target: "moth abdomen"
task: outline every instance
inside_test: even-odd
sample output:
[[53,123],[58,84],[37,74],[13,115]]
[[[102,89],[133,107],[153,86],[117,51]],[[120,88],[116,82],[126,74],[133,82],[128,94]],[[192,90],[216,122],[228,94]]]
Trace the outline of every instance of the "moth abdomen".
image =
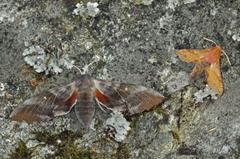
[[80,92],[78,97],[78,101],[75,107],[75,113],[79,121],[85,129],[88,128],[92,121],[95,113],[95,97],[93,92],[91,91],[84,91]]

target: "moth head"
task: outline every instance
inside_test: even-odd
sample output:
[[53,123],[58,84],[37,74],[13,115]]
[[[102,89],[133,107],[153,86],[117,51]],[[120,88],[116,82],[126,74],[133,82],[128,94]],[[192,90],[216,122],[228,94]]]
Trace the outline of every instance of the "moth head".
[[207,62],[211,63],[215,63],[218,59],[219,61],[219,59],[221,55],[221,47],[217,45],[217,46],[212,47],[208,49],[208,53],[206,54],[204,58]]

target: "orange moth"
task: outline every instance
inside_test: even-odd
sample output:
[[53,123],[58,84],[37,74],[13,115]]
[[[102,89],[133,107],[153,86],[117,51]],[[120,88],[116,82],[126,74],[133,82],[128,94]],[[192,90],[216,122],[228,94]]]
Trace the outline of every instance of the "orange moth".
[[205,73],[208,84],[211,89],[220,95],[222,95],[223,91],[223,84],[221,75],[220,64],[220,59],[221,53],[222,51],[221,46],[217,45],[206,49],[182,49],[177,51],[177,54],[181,60],[188,63],[193,62],[195,62],[195,66],[190,74],[191,78],[201,73],[205,70]]

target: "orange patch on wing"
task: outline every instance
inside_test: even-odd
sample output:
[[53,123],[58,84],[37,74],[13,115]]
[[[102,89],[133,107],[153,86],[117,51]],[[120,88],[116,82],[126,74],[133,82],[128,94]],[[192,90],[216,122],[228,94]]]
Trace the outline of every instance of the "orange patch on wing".
[[195,76],[201,73],[205,70],[206,74],[206,78],[209,86],[217,93],[220,95],[222,95],[223,91],[223,86],[219,61],[221,54],[221,47],[217,45],[216,46],[208,48],[209,49],[185,49],[179,50],[178,49],[177,54],[182,61],[187,62],[194,62],[196,63],[195,66],[190,74],[191,77]]
[[36,79],[31,79],[30,82],[31,86],[34,87],[38,84],[37,83]]
[[102,93],[96,88],[95,88],[94,92],[96,97],[100,102],[104,104],[108,102],[109,102],[109,100],[108,96],[107,96]]
[[66,105],[71,106],[75,103],[78,95],[77,91],[75,90],[72,94],[65,102]]

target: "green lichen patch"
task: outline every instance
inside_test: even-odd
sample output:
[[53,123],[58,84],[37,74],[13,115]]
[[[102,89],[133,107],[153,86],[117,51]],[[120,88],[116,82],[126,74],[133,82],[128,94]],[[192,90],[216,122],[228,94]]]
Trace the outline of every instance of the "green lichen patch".
[[171,133],[174,139],[179,143],[180,143],[180,138],[179,134],[175,131],[171,131]]
[[[68,130],[64,130],[64,131],[58,133],[54,133],[46,131],[35,131],[31,133],[35,135],[36,136],[30,140],[36,141],[40,144],[30,147],[26,146],[32,141],[29,140],[25,142],[22,140],[19,141],[17,146],[13,152],[9,155],[9,159],[31,159],[32,157],[53,159],[79,158],[83,159],[92,158],[100,159],[104,158],[104,154],[98,153],[93,150],[95,149],[89,148],[85,148],[79,147],[79,143],[75,142],[83,135]],[[51,151],[54,153],[49,153],[43,154],[39,153],[42,148],[49,148],[49,151]]]
[[[67,159],[72,158],[87,159],[91,158],[98,159],[110,158],[123,159],[127,159],[131,158],[130,150],[128,148],[127,144],[119,143],[118,147],[106,152],[101,150],[105,148],[103,147],[109,146],[111,142],[107,142],[106,140],[101,140],[102,146],[95,144],[87,148],[83,146],[79,146],[81,145],[79,138],[83,135],[67,130],[58,133],[54,133],[46,131],[35,131],[31,133],[35,136],[30,140],[26,141],[20,140],[17,147],[15,149],[9,156],[9,159],[26,159],[37,158],[60,159]],[[28,146],[33,144],[31,143],[35,143],[34,146]]]
[[[89,152],[82,151],[78,149],[76,144],[74,143],[76,139],[78,139],[81,135],[78,134],[71,131],[65,130],[59,133],[53,133],[46,131],[40,132],[36,131],[32,132],[35,136],[35,140],[36,140],[44,145],[50,145],[54,146],[55,150],[54,154],[48,154],[47,157],[50,158],[74,158],[77,156],[82,155],[82,157],[87,156],[88,156]],[[81,152],[83,153],[80,153]]]
[[46,131],[34,131],[31,133],[35,135],[35,140],[39,141],[37,142],[42,142],[49,145],[49,144],[54,145],[58,144],[59,142],[58,140],[64,141],[66,143],[72,143],[76,138],[77,137],[81,137],[79,136],[73,132],[71,131],[65,130],[59,133],[53,133]]
[[9,156],[9,159],[31,159],[33,156],[33,150],[34,150],[33,148],[29,148],[27,147],[25,142],[23,140],[19,140],[18,145],[15,149]]
[[115,154],[111,157],[118,159],[131,159],[132,157],[129,149],[127,145],[128,144],[123,143],[125,144],[119,144],[119,148],[118,146],[116,154]]

